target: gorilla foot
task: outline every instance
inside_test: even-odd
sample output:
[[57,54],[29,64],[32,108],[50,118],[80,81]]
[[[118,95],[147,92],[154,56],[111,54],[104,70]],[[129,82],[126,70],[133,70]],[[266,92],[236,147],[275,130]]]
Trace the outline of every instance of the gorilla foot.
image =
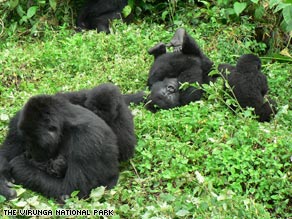
[[154,56],[156,58],[161,55],[166,53],[166,45],[163,43],[159,43],[157,44],[153,47],[148,50],[148,52],[149,54]]

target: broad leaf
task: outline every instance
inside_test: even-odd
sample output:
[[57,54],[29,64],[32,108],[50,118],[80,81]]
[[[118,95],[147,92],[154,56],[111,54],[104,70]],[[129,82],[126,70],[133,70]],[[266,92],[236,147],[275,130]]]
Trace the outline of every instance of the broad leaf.
[[38,8],[38,6],[33,6],[29,8],[27,12],[27,19],[29,19],[35,15]]
[[234,5],[234,10],[238,17],[240,14],[241,14],[246,7],[248,5],[245,3],[235,2]]
[[55,0],[49,0],[50,6],[54,11],[56,11],[57,3],[57,1]]

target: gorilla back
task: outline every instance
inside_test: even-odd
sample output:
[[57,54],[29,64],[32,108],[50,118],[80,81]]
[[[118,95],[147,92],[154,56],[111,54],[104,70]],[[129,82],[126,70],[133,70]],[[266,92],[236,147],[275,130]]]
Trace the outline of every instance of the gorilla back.
[[[250,54],[246,54],[241,56],[237,62],[236,67],[229,64],[222,64],[218,66],[218,70],[222,73],[223,77],[227,80],[229,84],[232,89],[234,95],[238,102],[240,106],[244,108],[249,107],[253,107],[255,110],[255,114],[259,116],[258,120],[261,122],[270,121],[272,115],[276,113],[276,103],[272,100],[268,98],[268,102],[264,102],[264,98],[268,91],[268,84],[266,76],[261,72],[261,60],[256,55]],[[226,75],[226,70],[227,70],[231,73]]]
[[[88,196],[92,188],[99,186],[104,186],[111,188],[116,185],[119,174],[118,149],[116,137],[112,130],[105,122],[92,112],[82,107],[69,103],[66,99],[56,96],[41,95],[31,98],[24,107],[15,117],[12,121],[7,137],[1,149],[1,159],[5,159],[8,162],[11,169],[11,175],[15,180],[16,183],[21,184],[30,189],[41,193],[49,197],[59,198],[70,195],[73,191],[78,190],[80,191],[78,195],[80,198]],[[33,161],[40,162],[46,162],[50,159],[58,159],[62,155],[67,163],[65,172],[63,177],[57,177],[35,166]],[[0,166],[0,170],[5,167]]]
[[119,161],[125,161],[131,158],[134,154],[135,147],[137,142],[134,130],[134,123],[132,114],[125,101],[126,97],[121,94],[120,89],[116,85],[109,83],[104,83],[92,89],[88,90],[82,90],[75,92],[59,93],[59,95],[69,100],[72,104],[77,104],[86,108],[93,112],[106,122],[110,126],[117,137],[117,143],[119,147]]

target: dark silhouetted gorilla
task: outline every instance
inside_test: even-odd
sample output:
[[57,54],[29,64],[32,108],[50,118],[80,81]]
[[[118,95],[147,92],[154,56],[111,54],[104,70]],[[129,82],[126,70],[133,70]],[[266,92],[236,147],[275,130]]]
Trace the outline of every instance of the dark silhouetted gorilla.
[[[208,75],[212,68],[213,63],[201,50],[195,41],[183,28],[179,28],[176,32],[173,38],[169,44],[160,43],[147,51],[156,58],[150,70],[147,84],[150,90],[150,95],[146,98],[146,108],[154,112],[158,109],[167,109],[188,104],[193,101],[199,100],[203,93],[202,89],[190,85],[185,89],[180,89],[181,84],[185,83],[190,84],[198,83],[200,85],[209,82],[214,79],[208,76]],[[174,47],[174,52],[169,53],[165,52],[167,47]],[[127,96],[126,101],[127,103],[131,102],[131,96]],[[143,102],[143,99],[140,94],[140,101]]]
[[58,94],[68,99],[71,103],[80,105],[92,111],[107,123],[112,129],[115,134],[116,134],[119,148],[119,161],[126,161],[134,155],[134,150],[137,142],[134,130],[134,125],[133,118],[132,114],[125,101],[123,96],[120,91],[118,87],[110,83],[106,83],[98,86],[90,90],[83,90],[76,92],[60,93]]
[[110,22],[114,19],[120,19],[122,18],[121,13],[124,7],[128,4],[126,0],[88,0],[85,4],[81,10],[77,19],[77,27],[81,29],[90,30],[95,29],[99,32],[103,31],[107,33],[109,33],[109,26]]
[[[238,102],[242,108],[251,107],[255,108],[255,114],[259,116],[258,120],[261,122],[270,121],[272,115],[276,113],[276,102],[268,98],[268,102],[264,102],[264,97],[268,91],[268,84],[267,79],[265,75],[261,73],[261,60],[256,55],[250,54],[240,56],[235,67],[229,64],[222,64],[218,66],[218,70],[222,73],[223,77],[227,80]],[[229,92],[231,96],[233,96],[232,92]],[[230,72],[230,74],[227,73]]]
[[119,175],[119,164],[118,160],[119,152],[116,135],[104,120],[86,108],[71,103],[66,99],[59,96],[40,95],[33,97],[25,104],[24,108],[15,115],[10,122],[8,134],[0,150],[0,194],[9,199],[15,196],[15,192],[9,188],[8,181],[13,178],[17,184],[21,184],[30,189],[39,192],[48,197],[52,197],[61,200],[76,190],[80,191],[78,195],[80,198],[88,196],[92,188],[100,186],[105,186],[111,188],[116,185]]

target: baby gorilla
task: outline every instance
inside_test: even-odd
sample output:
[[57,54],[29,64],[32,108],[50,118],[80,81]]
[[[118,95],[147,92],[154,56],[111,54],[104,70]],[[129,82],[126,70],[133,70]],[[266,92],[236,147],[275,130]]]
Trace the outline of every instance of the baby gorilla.
[[58,178],[60,178],[64,177],[68,166],[67,167],[67,162],[66,158],[62,155],[58,155],[55,159],[51,158],[47,161],[45,162],[38,162],[33,159],[29,159],[30,163],[42,171],[46,172],[47,173],[52,176],[54,176]]
[[[241,56],[237,62],[236,67],[229,64],[222,64],[218,66],[218,70],[222,73],[223,77],[227,80],[238,102],[242,108],[251,107],[255,108],[255,114],[259,116],[258,118],[259,122],[270,121],[272,115],[276,114],[276,102],[268,98],[268,102],[264,102],[264,97],[268,91],[268,84],[267,79],[265,75],[261,73],[261,60],[255,55],[251,54],[247,54]],[[230,95],[233,94],[229,91]],[[230,72],[230,74],[226,73]]]
[[[146,98],[142,92],[135,94],[125,96],[125,100],[128,104],[132,102],[137,103],[140,97],[140,102],[146,102],[146,108],[155,113],[159,109],[167,109],[188,104],[193,101],[197,101],[201,98],[203,93],[202,89],[198,88],[193,85],[196,83],[200,84],[208,83],[213,79],[208,75],[212,68],[213,63],[201,50],[195,41],[183,28],[179,28],[169,44],[159,43],[149,50],[149,54],[153,55],[155,59],[149,73],[147,84],[150,90],[150,95]],[[174,52],[166,53],[166,47],[174,47]],[[179,89],[181,84],[190,85],[185,89]]]

